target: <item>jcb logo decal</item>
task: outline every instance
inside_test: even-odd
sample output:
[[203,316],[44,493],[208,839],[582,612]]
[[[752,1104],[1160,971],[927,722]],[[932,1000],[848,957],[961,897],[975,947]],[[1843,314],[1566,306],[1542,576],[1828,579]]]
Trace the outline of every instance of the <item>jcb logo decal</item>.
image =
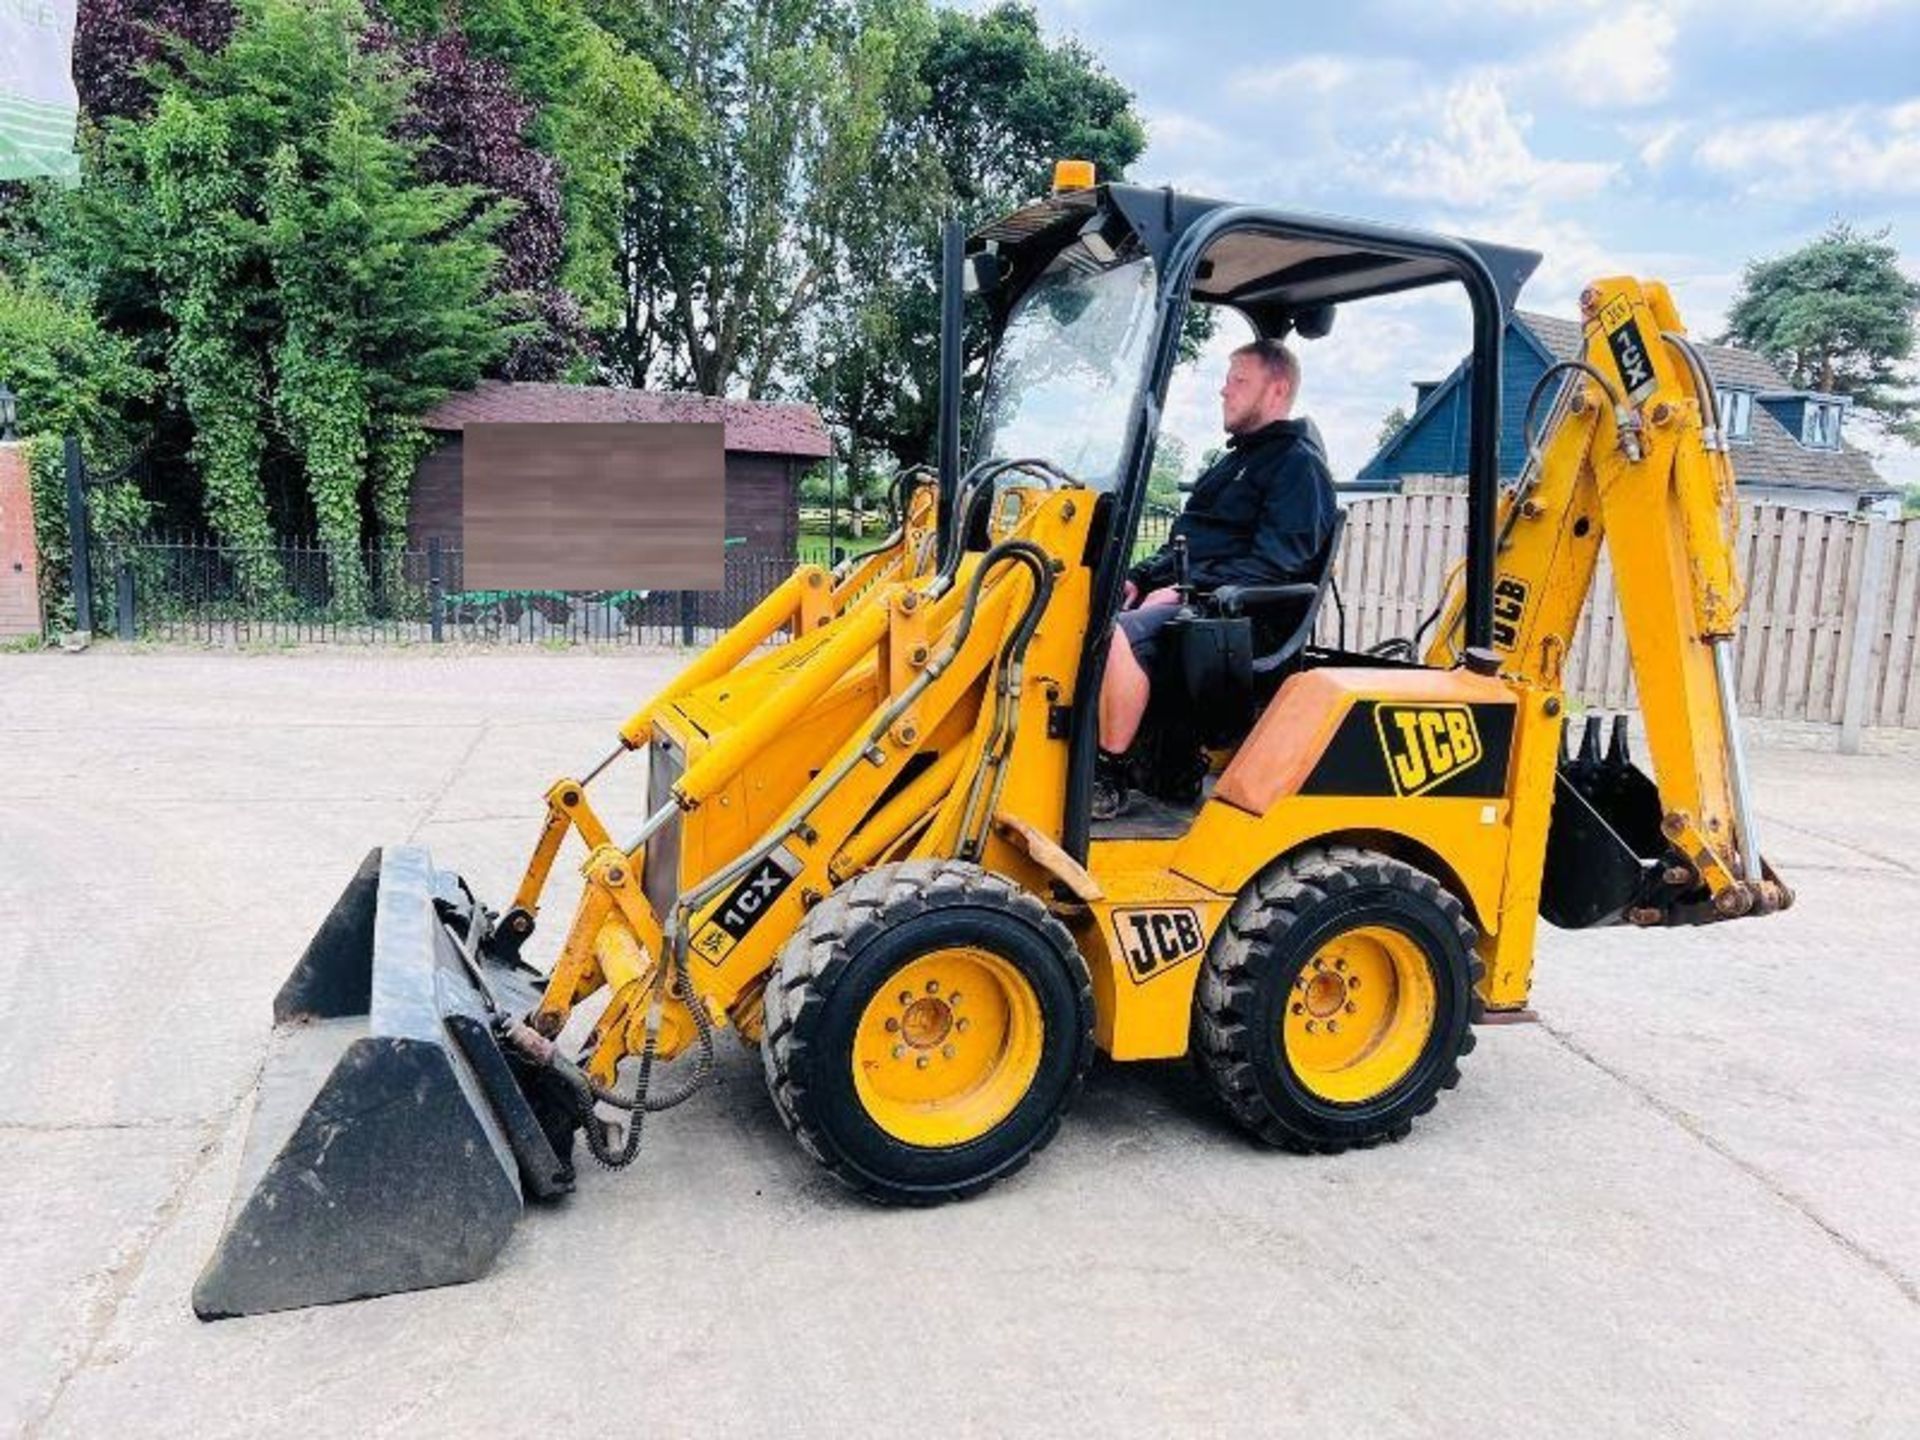
[[1402,797],[1420,795],[1468,769],[1482,758],[1483,750],[1472,712],[1466,705],[1407,705],[1381,704],[1375,708],[1376,726],[1395,792]]
[[1205,940],[1197,911],[1190,907],[1125,907],[1114,910],[1112,920],[1119,951],[1126,961],[1131,978],[1137,983],[1145,981],[1162,970],[1201,953]]
[[1492,637],[1495,647],[1511,653],[1516,645],[1530,590],[1525,582],[1511,575],[1500,575],[1493,588],[1493,616]]
[[751,872],[726,898],[694,940],[694,947],[715,964],[719,964],[734,947],[769,910],[789,886],[801,867],[799,861],[783,850],[776,850]]

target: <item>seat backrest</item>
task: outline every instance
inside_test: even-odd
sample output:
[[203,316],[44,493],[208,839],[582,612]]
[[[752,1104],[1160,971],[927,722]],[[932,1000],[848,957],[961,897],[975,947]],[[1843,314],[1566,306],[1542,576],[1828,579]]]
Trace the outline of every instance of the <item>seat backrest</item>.
[[1272,676],[1289,666],[1299,655],[1313,635],[1320,609],[1332,585],[1334,568],[1345,526],[1345,512],[1336,509],[1329,533],[1317,558],[1314,573],[1309,578],[1315,589],[1291,629],[1278,643],[1254,655],[1252,667],[1256,677]]

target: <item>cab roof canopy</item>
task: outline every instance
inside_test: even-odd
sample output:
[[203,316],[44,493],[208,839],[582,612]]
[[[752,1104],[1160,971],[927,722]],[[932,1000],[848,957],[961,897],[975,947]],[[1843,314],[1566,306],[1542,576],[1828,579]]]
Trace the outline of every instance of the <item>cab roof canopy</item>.
[[[976,231],[968,242],[970,254],[998,254],[1005,286],[997,291],[1007,304],[1068,246],[1084,238],[1090,257],[1098,261],[1136,242],[1163,268],[1184,235],[1217,212],[1233,209],[1249,222],[1249,229],[1231,228],[1208,247],[1195,272],[1194,299],[1241,309],[1262,335],[1283,335],[1298,327],[1307,333],[1324,333],[1330,306],[1460,279],[1455,260],[1423,251],[1465,248],[1487,268],[1504,311],[1511,313],[1521,288],[1540,261],[1536,252],[1391,226],[1228,203],[1160,188],[1108,184],[1034,201]],[[1312,311],[1321,312],[1317,330],[1308,317]]]

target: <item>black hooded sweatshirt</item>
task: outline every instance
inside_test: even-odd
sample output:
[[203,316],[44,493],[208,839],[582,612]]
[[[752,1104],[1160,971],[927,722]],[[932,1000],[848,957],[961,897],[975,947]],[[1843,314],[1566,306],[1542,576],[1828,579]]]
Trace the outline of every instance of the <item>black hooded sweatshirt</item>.
[[1202,475],[1172,527],[1168,543],[1128,572],[1142,594],[1176,581],[1173,538],[1186,538],[1192,584],[1205,591],[1229,584],[1280,584],[1310,578],[1333,525],[1336,508],[1329,468],[1310,420],[1283,419],[1229,440],[1227,452]]

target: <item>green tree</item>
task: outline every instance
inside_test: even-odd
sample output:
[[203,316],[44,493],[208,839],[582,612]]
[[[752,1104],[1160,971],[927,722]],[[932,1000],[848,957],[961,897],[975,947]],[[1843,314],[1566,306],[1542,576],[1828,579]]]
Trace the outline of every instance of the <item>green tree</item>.
[[659,5],[652,26],[634,31],[671,87],[678,104],[629,166],[625,225],[626,314],[605,345],[609,370],[625,383],[682,385],[706,394],[769,394],[778,376],[803,370],[794,350],[820,306],[846,279],[850,248],[875,171],[887,165],[886,133],[893,116],[917,107],[912,72],[929,16],[921,0],[721,0]]
[[[1145,145],[1146,133],[1126,87],[1107,73],[1093,54],[1075,41],[1048,42],[1031,5],[1003,3],[978,14],[943,8],[917,63],[918,107],[896,115],[884,134],[888,156],[862,214],[868,216],[847,282],[823,324],[823,359],[813,367],[813,396],[856,451],[881,450],[901,465],[931,460],[938,417],[939,237],[941,222],[949,215],[972,227],[1048,190],[1056,158],[1091,159],[1102,179],[1122,179]],[[963,365],[970,385],[977,385],[985,360],[985,337],[971,326]]]
[[[132,344],[103,330],[85,303],[66,300],[34,274],[13,275],[0,268],[0,381],[16,395],[19,432],[28,442],[35,532],[43,590],[56,614],[71,619],[71,596],[66,593],[70,560],[65,501],[63,437],[78,436],[89,458],[112,466],[127,455],[128,438],[120,416],[153,389],[153,377],[139,363]],[[146,522],[148,507],[135,486],[118,483],[90,496],[98,531],[111,538],[136,532]]]
[[379,9],[405,34],[430,34],[457,24],[476,53],[499,62],[537,108],[530,130],[536,145],[559,161],[566,226],[563,284],[580,301],[587,325],[602,330],[617,328],[626,303],[622,281],[629,177],[638,155],[675,105],[659,73],[628,39],[651,36],[658,28],[656,14],[675,7],[622,0],[380,0]]
[[418,452],[417,415],[449,390],[470,384],[518,333],[507,317],[510,299],[487,294],[497,255],[488,239],[503,216],[470,189],[414,181],[409,148],[392,138],[406,102],[408,80],[393,54],[364,47],[366,14],[358,0],[243,0],[232,41],[216,55],[184,55],[179,73],[161,76],[152,121],[111,120],[89,179],[63,223],[111,325],[164,339],[154,357],[189,424],[207,521],[239,554],[242,579],[257,599],[279,591],[262,463],[271,445],[289,450],[305,475],[315,528],[329,551],[336,603],[358,609],[367,593],[358,555],[366,483],[381,530],[392,536],[404,521],[405,476]]
[[1376,438],[1376,450],[1383,448],[1404,428],[1411,418],[1404,406],[1396,405],[1383,419]]
[[1182,507],[1183,498],[1179,485],[1185,475],[1189,453],[1187,444],[1177,436],[1163,431],[1158,438],[1148,480],[1146,497],[1150,505],[1176,511]]
[[[507,324],[501,299],[481,300],[497,256],[486,239],[504,216],[499,208],[469,219],[477,196],[473,188],[409,186],[407,152],[386,135],[376,114],[349,96],[334,111],[308,157],[286,142],[270,158],[265,199],[267,254],[284,323],[274,352],[276,414],[304,460],[319,534],[330,555],[336,606],[354,612],[365,605],[364,579],[357,554],[361,533],[360,492],[374,452],[392,446],[399,455],[382,457],[371,492],[376,530],[390,547],[404,535],[406,490],[381,481],[417,457],[410,422],[441,395],[476,378],[480,357],[502,353],[515,334],[534,328],[530,322]],[[448,295],[466,302],[450,308]]]
[[1903,275],[1886,229],[1865,234],[1838,220],[1817,239],[1787,255],[1749,262],[1729,314],[1727,339],[1760,351],[1778,364],[1797,385],[1824,392],[1850,395],[1859,407],[1880,414],[1894,432],[1920,442],[1915,401],[1899,392],[1912,381],[1899,367],[1914,351],[1916,311],[1920,311],[1920,284]]
[[920,72],[929,93],[924,123],[961,219],[978,224],[1024,199],[1047,193],[1055,160],[1068,157],[1092,161],[1102,179],[1120,179],[1145,147],[1147,135],[1128,89],[1106,72],[1098,58],[1075,39],[1048,43],[1033,6],[1006,0],[977,15],[957,10],[941,11],[936,35]]

